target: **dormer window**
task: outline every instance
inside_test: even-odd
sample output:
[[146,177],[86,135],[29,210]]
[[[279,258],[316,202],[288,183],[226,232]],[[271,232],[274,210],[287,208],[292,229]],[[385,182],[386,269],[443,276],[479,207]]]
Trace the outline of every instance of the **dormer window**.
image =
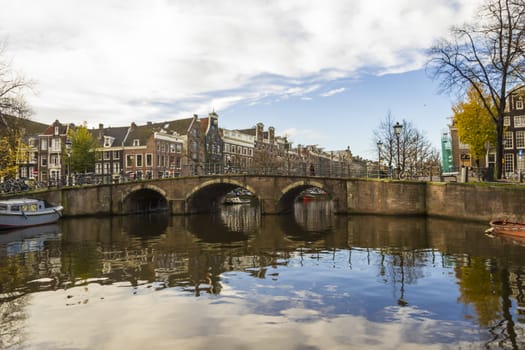
[[104,139],[104,147],[111,147],[113,142],[113,138],[109,136],[105,136]]
[[54,135],[59,135],[59,126],[55,126],[54,129]]
[[516,100],[516,108],[517,110],[521,110],[524,108],[523,101],[523,100],[520,96],[520,98]]
[[133,142],[133,146],[140,146],[140,140],[138,139],[134,139]]

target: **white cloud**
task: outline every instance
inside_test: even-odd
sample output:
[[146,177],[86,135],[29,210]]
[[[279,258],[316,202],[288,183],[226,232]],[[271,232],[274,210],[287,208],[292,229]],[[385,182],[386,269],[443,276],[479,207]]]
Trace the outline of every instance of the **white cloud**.
[[325,97],[329,97],[343,92],[347,89],[343,88],[337,88],[339,89],[334,89],[324,93],[320,94],[320,96]]
[[[213,107],[224,108],[240,102],[257,103],[258,99],[273,96],[297,96],[307,99],[304,95],[320,88],[325,81],[351,76],[363,68],[372,67],[379,73],[407,71],[420,67],[424,59],[422,52],[438,36],[444,35],[451,24],[463,21],[479,0],[445,1],[396,0],[377,2],[336,0],[325,2],[300,0],[278,1],[251,1],[235,0],[226,2],[208,1],[144,1],[0,0],[0,38],[8,38],[10,55],[16,67],[38,83],[39,95],[29,98],[39,118],[81,120],[121,119],[126,121],[165,117],[159,115],[190,114]],[[163,101],[163,109],[157,106],[154,101]]]

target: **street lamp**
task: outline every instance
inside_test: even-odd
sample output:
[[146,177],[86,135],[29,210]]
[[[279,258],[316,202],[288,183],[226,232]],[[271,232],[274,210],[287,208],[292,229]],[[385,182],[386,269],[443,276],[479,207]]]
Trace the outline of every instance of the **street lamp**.
[[378,178],[382,177],[381,176],[381,152],[382,146],[383,144],[381,140],[379,140],[377,141],[378,157]]
[[400,176],[400,145],[399,140],[400,134],[403,128],[403,126],[397,122],[395,122],[397,123],[393,126],[395,135],[396,135],[397,145],[397,173],[398,179]]
[[70,177],[71,171],[71,150],[72,142],[70,138],[67,138],[65,142],[66,152],[67,150],[68,162],[67,181],[67,186],[71,185]]

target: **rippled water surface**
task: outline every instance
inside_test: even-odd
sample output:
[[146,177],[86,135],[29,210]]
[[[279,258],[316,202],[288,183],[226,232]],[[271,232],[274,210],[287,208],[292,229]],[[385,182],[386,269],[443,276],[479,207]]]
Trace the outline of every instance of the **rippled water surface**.
[[365,216],[332,216],[328,202],[296,203],[295,214],[288,216],[260,216],[256,207],[245,205],[225,207],[216,214],[179,217],[152,215],[103,218],[63,219],[59,224],[0,234],[0,349],[397,349],[525,349],[524,286],[525,248],[520,241],[484,236],[485,224],[430,219]]

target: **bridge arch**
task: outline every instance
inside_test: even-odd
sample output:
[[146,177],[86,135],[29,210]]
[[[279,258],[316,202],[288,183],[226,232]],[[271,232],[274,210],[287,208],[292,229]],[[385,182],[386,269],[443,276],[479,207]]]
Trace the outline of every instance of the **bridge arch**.
[[278,202],[277,211],[284,214],[291,213],[293,210],[294,201],[303,190],[314,187],[322,189],[326,191],[331,195],[330,191],[327,191],[326,186],[322,182],[313,180],[303,180],[294,182],[284,187],[281,191],[281,195]]
[[224,178],[222,179],[215,179],[206,181],[192,188],[192,190],[188,192],[185,199],[188,200],[198,192],[207,187],[211,186],[224,184],[227,185],[234,185],[234,188],[239,187],[245,188],[253,194],[256,195],[256,190],[251,186],[243,182],[233,179]]
[[215,211],[220,203],[219,200],[229,192],[239,187],[250,191],[257,199],[259,202],[259,197],[256,191],[253,187],[246,183],[235,179],[225,178],[221,178],[219,179],[212,179],[199,184],[191,189],[185,196],[186,208],[186,212],[191,214],[195,213]]
[[122,201],[122,213],[127,214],[165,211],[169,209],[166,191],[159,187],[152,184],[144,183],[146,184],[140,184],[132,187]]

